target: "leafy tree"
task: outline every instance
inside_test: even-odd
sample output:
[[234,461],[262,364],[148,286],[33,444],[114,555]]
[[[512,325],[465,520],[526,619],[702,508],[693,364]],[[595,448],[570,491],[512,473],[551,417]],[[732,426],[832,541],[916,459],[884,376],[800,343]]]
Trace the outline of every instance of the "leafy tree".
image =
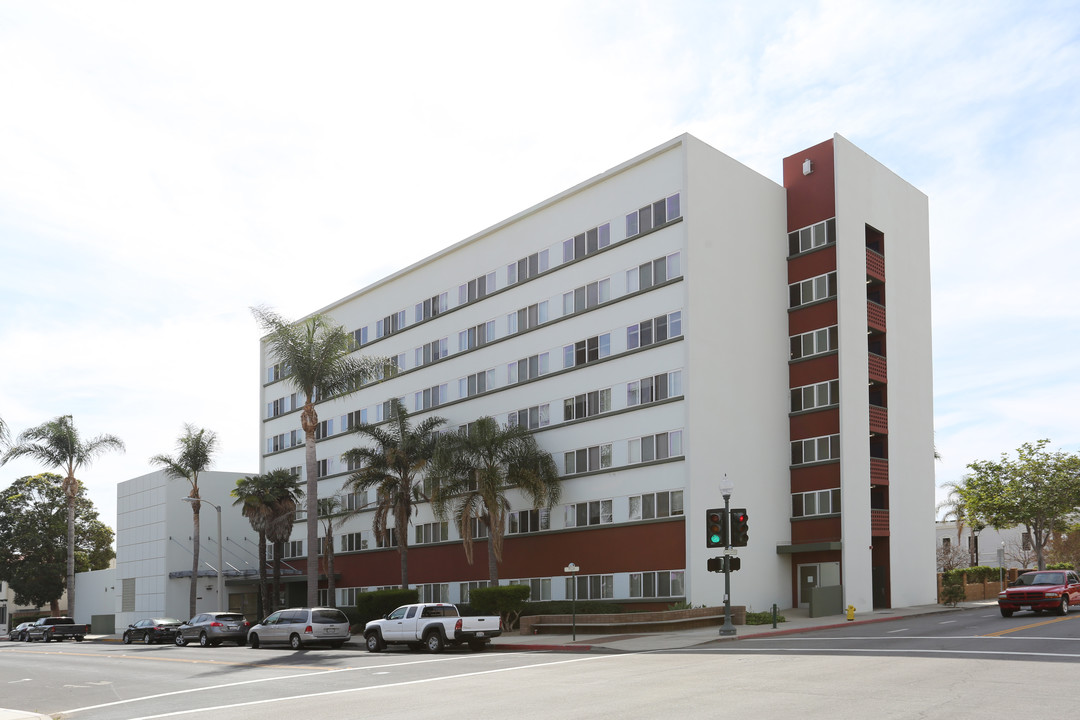
[[414,427],[410,425],[408,412],[398,399],[391,400],[391,418],[385,426],[361,424],[354,432],[374,441],[375,447],[363,446],[346,451],[341,457],[352,467],[357,467],[346,484],[354,493],[375,488],[376,496],[373,530],[381,546],[390,546],[390,530],[386,521],[392,515],[401,564],[401,586],[408,588],[408,526],[416,503],[427,499],[417,481],[417,474],[422,472],[434,455],[438,439],[434,430],[446,422],[444,418],[433,416],[427,418]]
[[124,443],[114,435],[104,434],[84,440],[75,426],[71,415],[64,415],[21,433],[0,459],[0,466],[14,458],[27,457],[37,460],[49,468],[56,468],[65,471],[62,486],[66,500],[67,517],[66,564],[66,584],[68,595],[68,613],[74,617],[76,610],[75,577],[76,562],[75,557],[76,507],[80,484],[74,475],[83,465],[88,466],[100,455],[110,450],[124,450]]
[[[212,457],[217,448],[217,433],[201,428],[197,428],[190,424],[185,424],[183,433],[176,442],[177,454],[173,456],[161,454],[154,456],[150,459],[151,463],[162,467],[167,477],[187,480],[190,486],[190,491],[188,497],[192,499],[191,505],[193,514],[193,557],[192,572],[189,593],[189,617],[194,617],[196,613],[196,603],[200,548],[200,510],[201,506],[198,482],[199,474],[207,470],[213,462]],[[219,602],[223,602],[225,598],[219,598]]]
[[[317,518],[318,480],[315,440],[319,422],[315,401],[353,392],[366,380],[375,377],[382,364],[382,360],[352,355],[356,342],[345,329],[324,316],[316,314],[299,323],[291,323],[267,308],[255,307],[252,311],[258,323],[269,336],[265,339],[270,356],[288,369],[284,381],[304,396],[301,425],[305,435],[306,500],[307,518]],[[310,607],[316,605],[318,581],[317,522],[307,524],[307,602]]]
[[1044,439],[1034,443],[1025,443],[1018,448],[1016,460],[1004,454],[996,461],[977,461],[967,465],[971,473],[964,478],[961,494],[969,513],[997,529],[1021,525],[1030,533],[1039,569],[1045,569],[1045,549],[1053,533],[1065,530],[1067,520],[1080,504],[1080,456],[1046,449],[1049,440]]
[[[67,499],[62,476],[45,473],[19,479],[0,493],[0,577],[7,579],[15,593],[16,602],[39,606],[50,605],[52,613],[59,614],[59,599],[65,588],[65,568],[68,545],[66,508]],[[75,507],[75,566],[78,571],[98,570],[108,567],[115,554],[112,549],[113,531],[100,521],[92,500],[86,497],[84,485],[80,482],[76,486]]]
[[289,539],[292,533],[298,504],[304,494],[298,477],[289,470],[278,468],[262,476],[267,489],[270,514],[265,536],[274,546],[273,583],[274,589],[269,611],[273,613],[281,593],[281,564],[284,553],[284,545]]
[[488,529],[488,558],[489,580],[493,586],[498,583],[498,564],[502,559],[506,517],[510,507],[507,493],[514,489],[526,496],[535,508],[550,508],[558,503],[561,489],[557,466],[550,454],[540,448],[531,432],[521,426],[501,426],[491,417],[483,417],[470,425],[467,432],[454,433],[445,437],[428,477],[434,488],[433,501],[435,511],[439,518],[451,514],[460,531],[468,563],[473,562],[471,526],[477,520]]

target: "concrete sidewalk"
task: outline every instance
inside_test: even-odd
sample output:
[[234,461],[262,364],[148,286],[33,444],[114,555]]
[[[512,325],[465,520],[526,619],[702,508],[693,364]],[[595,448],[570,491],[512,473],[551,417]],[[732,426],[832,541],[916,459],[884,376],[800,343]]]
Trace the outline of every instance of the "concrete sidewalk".
[[818,630],[892,621],[915,616],[958,612],[966,610],[996,607],[996,601],[961,603],[955,608],[935,604],[893,609],[886,609],[856,614],[854,620],[848,622],[845,615],[811,618],[806,608],[788,609],[779,612],[787,621],[778,624],[775,629],[770,625],[736,625],[736,636],[720,637],[718,626],[686,630],[652,633],[626,634],[577,634],[576,640],[569,634],[550,634],[526,635],[505,634],[492,641],[491,649],[503,651],[530,650],[584,652],[593,650],[631,652],[690,648],[713,643],[807,632]]

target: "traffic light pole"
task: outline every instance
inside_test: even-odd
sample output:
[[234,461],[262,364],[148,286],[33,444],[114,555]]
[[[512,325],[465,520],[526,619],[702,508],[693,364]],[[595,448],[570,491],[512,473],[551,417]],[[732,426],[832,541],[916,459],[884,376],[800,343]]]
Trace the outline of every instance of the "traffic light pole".
[[[729,526],[725,539],[724,572],[724,623],[719,632],[719,636],[734,636],[737,632],[732,622],[730,598],[730,570],[731,530]],[[725,504],[724,517],[730,521],[730,492],[723,495]]]

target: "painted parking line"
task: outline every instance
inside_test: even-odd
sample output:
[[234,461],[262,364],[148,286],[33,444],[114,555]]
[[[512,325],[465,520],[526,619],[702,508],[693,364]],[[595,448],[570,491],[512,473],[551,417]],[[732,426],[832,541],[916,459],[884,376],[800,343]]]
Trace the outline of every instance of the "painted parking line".
[[1073,618],[1067,616],[1011,628],[1006,628],[1006,629],[984,635],[981,637],[997,637],[1024,630],[1073,619]]
[[908,631],[908,628],[902,628],[896,630],[890,631],[889,630],[887,634],[892,634],[897,633],[904,632]]

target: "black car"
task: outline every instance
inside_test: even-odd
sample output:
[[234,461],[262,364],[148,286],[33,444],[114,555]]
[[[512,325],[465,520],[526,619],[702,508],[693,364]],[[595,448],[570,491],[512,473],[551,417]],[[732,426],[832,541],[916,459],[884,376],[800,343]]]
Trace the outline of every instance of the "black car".
[[126,645],[137,641],[146,644],[153,644],[157,642],[173,642],[183,621],[173,618],[162,617],[164,618],[153,618],[140,620],[130,625],[128,629],[123,633],[123,641]]
[[27,641],[27,635],[26,631],[29,626],[33,624],[32,622],[24,622],[17,626],[13,626],[9,629],[8,636],[10,641]]

